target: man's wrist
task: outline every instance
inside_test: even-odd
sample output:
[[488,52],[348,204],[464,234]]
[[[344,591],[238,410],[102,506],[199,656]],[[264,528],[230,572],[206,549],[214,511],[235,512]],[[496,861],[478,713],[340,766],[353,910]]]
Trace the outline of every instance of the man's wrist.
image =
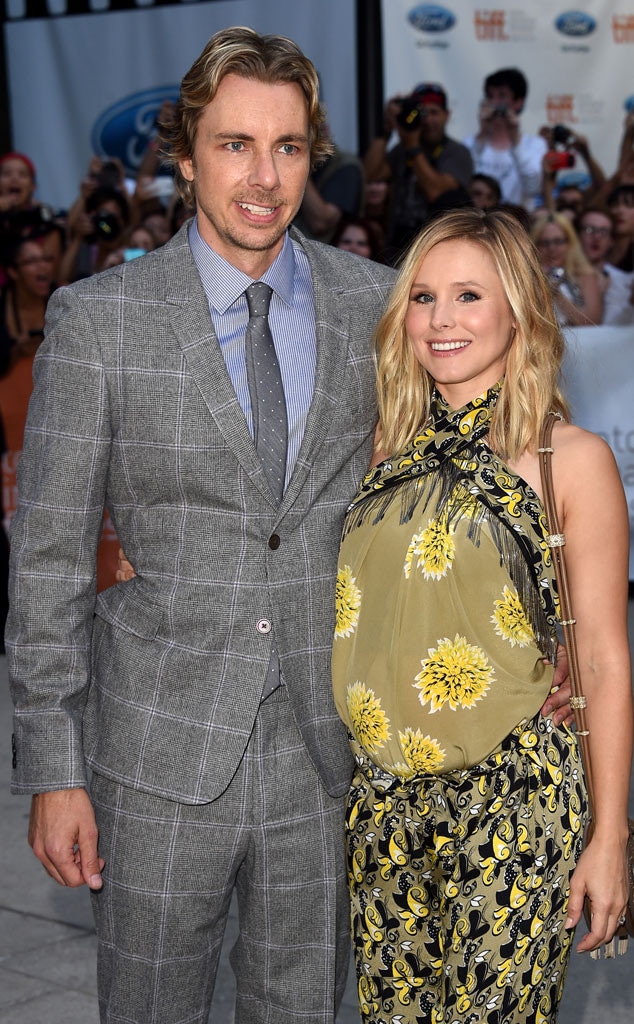
[[414,146],[405,148],[405,157],[408,159],[412,159],[419,155],[423,153],[423,149],[421,145],[416,145]]

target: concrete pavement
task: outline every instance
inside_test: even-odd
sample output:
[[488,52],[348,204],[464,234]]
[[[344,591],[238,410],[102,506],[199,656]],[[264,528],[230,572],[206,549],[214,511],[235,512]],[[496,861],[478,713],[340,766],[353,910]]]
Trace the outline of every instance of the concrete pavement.
[[[95,969],[95,943],[88,894],[84,891],[59,888],[38,864],[27,845],[28,799],[10,796],[8,786],[11,751],[11,711],[6,674],[6,657],[0,659],[0,1024],[98,1024]],[[634,940],[626,956],[610,961],[592,962],[587,956],[573,956],[558,1024],[632,1024],[634,1000]],[[233,976],[226,958],[237,929],[237,915],[231,914],[210,1020],[215,1024],[232,1024]],[[337,1024],[359,1024],[352,971]],[[634,624],[634,605],[630,601],[630,630]],[[634,814],[634,800],[629,813]]]

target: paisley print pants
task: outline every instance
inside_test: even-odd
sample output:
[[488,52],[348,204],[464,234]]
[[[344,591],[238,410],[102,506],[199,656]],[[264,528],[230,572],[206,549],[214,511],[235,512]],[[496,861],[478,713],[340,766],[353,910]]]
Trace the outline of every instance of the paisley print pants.
[[346,835],[352,907],[352,928],[360,1009],[363,1024],[551,1024],[556,1021],[573,935],[564,930],[571,874],[582,850],[587,798],[575,736],[540,716],[516,728],[485,762],[467,770],[404,781],[388,775],[368,762],[359,765],[349,792]]

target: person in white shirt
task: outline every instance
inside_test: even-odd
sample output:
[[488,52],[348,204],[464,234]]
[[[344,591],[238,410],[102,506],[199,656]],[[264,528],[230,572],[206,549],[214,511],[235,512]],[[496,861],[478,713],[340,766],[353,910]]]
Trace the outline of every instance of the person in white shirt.
[[473,159],[475,173],[489,175],[499,182],[504,202],[521,205],[530,210],[534,208],[536,197],[541,193],[542,171],[542,162],[547,149],[546,141],[541,136],[529,135],[521,132],[519,117],[523,109],[528,90],[527,80],[521,71],[515,68],[505,68],[491,74],[485,79],[484,90],[485,97],[479,109],[480,128],[477,134],[464,139],[464,143],[470,151]]

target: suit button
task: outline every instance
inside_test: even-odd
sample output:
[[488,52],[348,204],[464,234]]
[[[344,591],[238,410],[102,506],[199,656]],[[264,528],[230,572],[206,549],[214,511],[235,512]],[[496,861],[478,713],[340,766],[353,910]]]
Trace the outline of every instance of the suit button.
[[273,550],[277,550],[280,546],[281,540],[280,536],[274,533],[270,537],[268,543],[269,547]]
[[269,619],[262,619],[257,622],[256,629],[262,634],[267,634],[271,631],[272,625]]

